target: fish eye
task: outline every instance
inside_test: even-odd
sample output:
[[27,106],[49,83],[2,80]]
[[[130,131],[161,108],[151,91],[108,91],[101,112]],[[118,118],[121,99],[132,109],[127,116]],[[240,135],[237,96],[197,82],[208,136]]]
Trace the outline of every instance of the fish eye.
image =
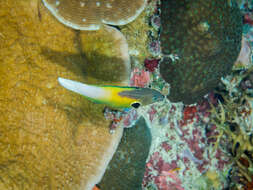
[[131,104],[131,106],[137,109],[139,107],[140,107],[141,104],[137,102],[135,102]]

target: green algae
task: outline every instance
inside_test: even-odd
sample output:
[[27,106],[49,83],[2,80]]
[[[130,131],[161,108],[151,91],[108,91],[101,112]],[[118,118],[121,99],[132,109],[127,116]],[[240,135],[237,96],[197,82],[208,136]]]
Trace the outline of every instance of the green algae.
[[174,102],[182,101],[187,104],[195,103],[211,90],[216,87],[221,77],[229,74],[236,59],[240,51],[242,31],[242,21],[240,12],[237,7],[230,7],[226,0],[212,0],[204,1],[200,0],[194,1],[189,0],[177,1],[173,0],[167,1],[163,0],[161,7],[162,12],[161,16],[162,28],[160,40],[163,54],[168,55],[172,54],[177,55],[179,59],[174,61],[167,57],[162,60],[160,67],[160,72],[165,81],[171,85],[170,95],[167,98]]

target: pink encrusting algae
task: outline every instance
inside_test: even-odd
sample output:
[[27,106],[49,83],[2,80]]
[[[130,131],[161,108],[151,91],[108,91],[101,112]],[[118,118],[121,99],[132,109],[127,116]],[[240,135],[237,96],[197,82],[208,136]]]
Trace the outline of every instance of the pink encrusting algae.
[[[153,132],[153,138],[154,144],[147,162],[146,170],[143,182],[144,190],[151,186],[161,190],[188,189],[190,185],[194,190],[199,188],[198,184],[193,184],[192,181],[200,179],[206,172],[210,171],[223,172],[227,170],[229,166],[229,158],[221,151],[219,147],[215,150],[213,150],[213,144],[216,136],[212,137],[214,141],[209,141],[207,138],[218,134],[217,127],[206,122],[206,117],[210,117],[210,106],[207,105],[209,101],[207,98],[198,104],[184,107],[182,104],[162,105],[151,106],[145,110],[146,114],[146,120],[150,125]],[[160,124],[161,115],[163,117],[167,117],[167,123]],[[212,130],[208,135],[206,131],[207,128]],[[164,116],[164,112],[167,112],[166,116]]]
[[160,59],[145,59],[144,63],[144,67],[150,72],[154,72],[155,70],[156,68],[157,70]]
[[128,128],[131,127],[139,120],[140,116],[136,110],[137,109],[132,109],[120,111],[116,110],[112,110],[109,108],[105,108],[104,113],[104,115],[107,120],[111,120],[110,129],[110,133],[114,133],[117,127],[118,127],[121,125],[123,125],[124,128]]
[[141,70],[137,68],[133,69],[133,70],[131,74],[130,85],[130,86],[143,87],[147,87],[148,83],[149,85],[150,80],[150,76],[149,72],[145,71],[146,70]]

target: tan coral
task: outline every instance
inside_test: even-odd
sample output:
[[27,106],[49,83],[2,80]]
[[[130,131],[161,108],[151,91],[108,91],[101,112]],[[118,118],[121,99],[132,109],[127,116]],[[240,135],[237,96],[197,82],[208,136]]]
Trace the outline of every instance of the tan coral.
[[[58,76],[83,82],[87,82],[82,70],[88,64],[80,54],[80,50],[76,44],[77,33],[71,29],[65,27],[53,18],[44,7],[38,6],[38,1],[30,0],[19,0],[14,5],[12,0],[0,1],[0,73],[1,77],[0,86],[0,189],[26,190],[35,189],[64,189],[68,190],[91,189],[103,174],[105,167],[110,159],[122,135],[122,128],[112,135],[108,133],[108,126],[109,122],[105,120],[102,113],[103,105],[95,105],[78,95],[68,91],[60,86],[57,81]],[[114,71],[107,71],[114,75]]]
[[[128,52],[128,45],[126,40],[122,33],[116,29],[105,25],[100,30],[96,31],[82,31],[80,34],[80,39],[82,46],[82,50],[86,58],[88,63],[85,68],[85,75],[90,84],[95,82],[94,78],[100,84],[105,83],[103,84],[108,84],[110,82],[116,85],[121,81],[124,85],[128,85],[131,71],[130,64],[130,58]],[[114,71],[113,75],[107,71]]]
[[128,23],[132,21],[141,13],[145,6],[147,0],[43,0],[44,4],[57,19],[64,24],[75,29],[82,30],[98,30],[102,24],[119,25],[123,25]]
[[129,24],[121,27],[121,32],[123,33],[127,40],[129,47],[129,54],[137,59],[140,63],[144,63],[145,58],[151,55],[148,50],[148,45],[149,41],[148,36],[148,32],[151,28],[148,24],[146,14],[146,12],[143,12],[138,18]]

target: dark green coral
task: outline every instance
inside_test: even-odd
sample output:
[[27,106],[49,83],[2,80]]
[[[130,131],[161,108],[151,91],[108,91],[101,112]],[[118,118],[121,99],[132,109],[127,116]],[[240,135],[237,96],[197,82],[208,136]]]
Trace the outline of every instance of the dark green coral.
[[142,180],[144,175],[146,162],[151,144],[151,133],[144,119],[145,118],[141,118],[135,125],[134,127],[124,129],[124,133],[120,143],[117,150],[109,164],[103,177],[99,185],[102,190],[142,190]]
[[241,46],[242,26],[242,18],[239,9],[235,6],[231,6],[227,0],[162,0],[161,11],[161,15],[162,27],[160,40],[161,40],[162,51],[164,55],[175,54],[179,56],[179,60],[173,61],[169,58],[164,58],[160,65],[160,72],[165,81],[172,85],[168,99],[174,102],[181,101],[187,104],[195,103],[197,101],[211,90],[216,87],[221,77],[230,73],[233,65],[240,51]]

